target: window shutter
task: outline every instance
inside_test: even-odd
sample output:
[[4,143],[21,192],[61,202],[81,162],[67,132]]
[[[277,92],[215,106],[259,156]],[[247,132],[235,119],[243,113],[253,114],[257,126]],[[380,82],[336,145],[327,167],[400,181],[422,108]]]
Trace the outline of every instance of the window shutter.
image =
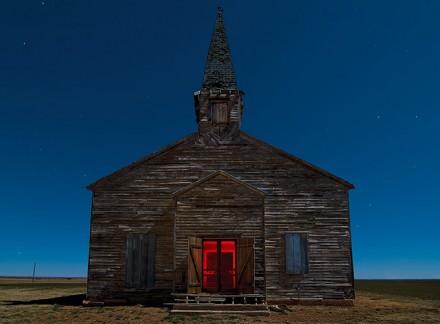
[[308,248],[307,235],[298,233],[286,233],[285,237],[286,259],[286,274],[303,274],[308,273]]
[[152,288],[154,287],[155,279],[155,263],[156,241],[156,235],[151,233],[148,236],[148,250],[147,271],[147,280],[146,284],[147,288]]
[[223,124],[228,122],[228,109],[227,102],[213,102],[211,107],[212,123],[215,124]]
[[155,234],[148,234],[130,233],[127,235],[126,256],[126,286],[129,288],[153,288],[154,286],[155,249]]
[[300,237],[301,246],[300,250],[301,256],[301,264],[300,269],[301,267],[301,273],[305,273],[303,274],[309,273],[308,260],[308,242],[307,235],[305,234],[301,234]]
[[134,263],[134,237],[135,235],[131,233],[130,232],[127,236],[126,253],[126,285],[129,289],[130,288],[134,287],[134,267],[133,269]]
[[142,260],[142,238],[141,234],[135,234],[134,237],[134,241],[133,262],[133,287],[136,288],[140,288],[141,286],[141,282]]
[[202,239],[195,237],[188,237],[188,293],[200,293],[202,290]]
[[254,237],[243,237],[238,240],[237,249],[237,281],[238,289],[239,293],[249,294],[254,293],[254,275],[255,270],[254,257]]

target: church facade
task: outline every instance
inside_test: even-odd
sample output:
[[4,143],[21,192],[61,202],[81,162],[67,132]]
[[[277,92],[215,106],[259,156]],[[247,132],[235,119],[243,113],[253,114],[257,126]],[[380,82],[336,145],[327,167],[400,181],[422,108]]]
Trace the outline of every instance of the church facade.
[[118,304],[168,300],[172,293],[203,294],[253,294],[261,296],[268,302],[296,303],[301,302],[352,302],[354,298],[352,252],[348,192],[354,186],[346,181],[245,133],[240,129],[243,110],[243,93],[237,86],[221,12],[219,9],[210,46],[201,90],[194,93],[195,109],[198,131],[88,186],[93,194],[91,224],[87,295],[86,304]]

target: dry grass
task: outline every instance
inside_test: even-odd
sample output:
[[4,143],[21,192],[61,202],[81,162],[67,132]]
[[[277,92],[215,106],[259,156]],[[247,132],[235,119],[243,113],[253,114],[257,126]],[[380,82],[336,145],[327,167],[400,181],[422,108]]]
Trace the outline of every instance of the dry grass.
[[431,300],[440,300],[440,280],[356,280],[355,285],[355,290],[357,291],[368,292],[398,296]]
[[[359,287],[355,307],[315,306],[291,306],[293,311],[287,314],[273,313],[270,317],[220,316],[169,316],[166,308],[135,306],[111,307],[91,307],[73,306],[85,292],[85,281],[48,280],[32,283],[20,280],[13,281],[0,279],[0,323],[7,323],[158,323],[286,323],[375,323],[379,322],[394,323],[440,323],[440,299],[423,299],[407,296],[391,295],[389,291],[383,293],[375,291],[371,293],[367,288],[372,286]],[[52,298],[77,295],[73,303],[63,303],[63,299]],[[31,300],[32,304],[25,304]],[[55,302],[61,300],[61,304]]]

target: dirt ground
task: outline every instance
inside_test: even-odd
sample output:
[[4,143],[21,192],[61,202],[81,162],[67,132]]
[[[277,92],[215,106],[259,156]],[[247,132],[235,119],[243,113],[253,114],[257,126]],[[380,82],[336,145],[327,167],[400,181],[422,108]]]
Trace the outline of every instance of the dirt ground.
[[230,315],[170,316],[167,308],[147,307],[143,306],[83,307],[78,305],[85,291],[85,283],[80,281],[40,281],[32,283],[19,281],[14,282],[0,279],[0,323],[148,323],[379,323],[440,323],[440,301],[390,295],[374,292],[358,291],[354,307],[318,306],[291,306],[292,311],[285,314],[272,312],[270,317],[253,317]]

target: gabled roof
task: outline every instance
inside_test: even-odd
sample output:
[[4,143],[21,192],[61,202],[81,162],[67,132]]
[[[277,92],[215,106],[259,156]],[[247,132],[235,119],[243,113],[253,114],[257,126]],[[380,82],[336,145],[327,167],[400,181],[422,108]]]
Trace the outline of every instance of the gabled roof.
[[229,46],[222,18],[222,9],[218,7],[218,12],[211,42],[206,63],[204,77],[202,85],[202,88],[213,89],[224,89],[237,90],[237,84],[233,68]]
[[[243,141],[257,145],[271,152],[275,153],[304,167],[312,171],[336,182],[342,185],[348,189],[354,189],[354,185],[341,178],[338,177],[322,169],[296,157],[288,153],[250,135],[241,131],[240,136]],[[107,176],[100,179],[86,187],[87,189],[92,190],[118,177],[128,173],[140,165],[153,159],[164,155],[170,152],[177,147],[184,144],[194,142],[198,135],[198,133],[193,133],[172,144],[145,157]],[[216,175],[212,174],[207,177],[213,177]],[[222,174],[227,175],[227,173],[220,171]],[[200,179],[196,183],[204,179],[207,180],[207,178]],[[229,175],[227,176],[237,179]],[[189,187],[186,187],[180,190],[182,190]]]
[[214,172],[203,178],[181,189],[180,189],[173,193],[174,196],[179,196],[201,185],[218,176],[223,176],[236,183],[239,185],[244,187],[251,191],[252,191],[262,196],[266,195],[266,193],[265,193],[259,189],[235,177],[224,171],[220,170]]
[[102,178],[87,186],[86,185],[86,189],[93,190],[97,187],[109,181],[129,172],[130,170],[134,169],[139,165],[144,163],[152,159],[160,156],[167,153],[177,146],[195,139],[198,133],[193,133],[155,152],[120,169]]
[[322,175],[344,186],[348,189],[355,189],[354,185],[345,180],[334,175],[314,165],[292,155],[274,146],[252,136],[242,131],[241,132],[241,138],[250,142],[256,143],[265,148],[269,150],[274,151],[280,155],[301,165],[312,171]]

